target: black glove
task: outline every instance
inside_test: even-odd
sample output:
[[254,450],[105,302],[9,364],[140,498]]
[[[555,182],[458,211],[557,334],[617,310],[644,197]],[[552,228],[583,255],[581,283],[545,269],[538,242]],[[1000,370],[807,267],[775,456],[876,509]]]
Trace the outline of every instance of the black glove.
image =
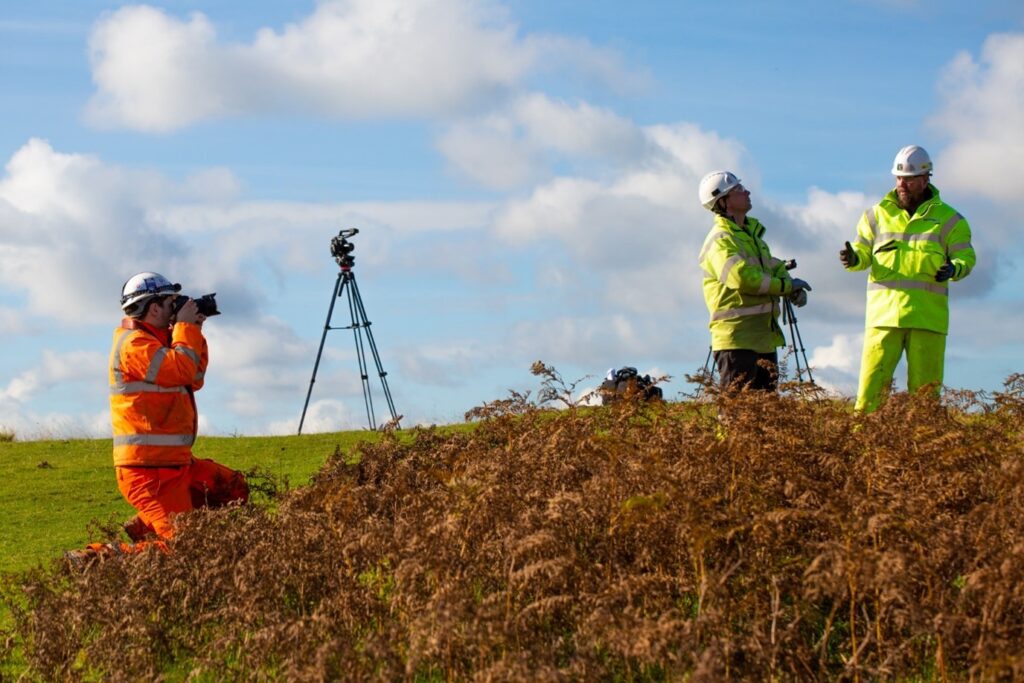
[[811,286],[804,280],[797,278],[792,278],[792,293],[794,294],[798,292],[803,290],[810,291],[812,290]]
[[934,277],[935,281],[940,282],[944,282],[950,279],[955,274],[955,267],[948,258],[945,264],[939,268]]
[[792,304],[798,307],[803,307],[808,301],[807,289],[801,289],[795,291],[789,298]]
[[847,268],[855,267],[859,263],[859,259],[856,253],[853,249],[850,242],[848,240],[845,244],[845,248],[839,252],[840,261]]

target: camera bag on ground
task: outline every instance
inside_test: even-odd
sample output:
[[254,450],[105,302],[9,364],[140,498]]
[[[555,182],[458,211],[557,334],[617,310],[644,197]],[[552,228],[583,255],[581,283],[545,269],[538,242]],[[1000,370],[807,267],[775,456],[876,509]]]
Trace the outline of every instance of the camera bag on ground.
[[636,368],[632,367],[624,367],[617,369],[610,369],[599,389],[602,405],[607,405],[626,396],[646,400],[660,400],[663,395],[662,389],[656,386],[649,375],[640,376]]

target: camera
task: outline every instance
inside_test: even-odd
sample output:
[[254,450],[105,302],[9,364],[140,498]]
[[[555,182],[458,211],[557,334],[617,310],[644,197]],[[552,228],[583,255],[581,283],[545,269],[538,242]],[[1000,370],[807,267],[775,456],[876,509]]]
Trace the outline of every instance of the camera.
[[354,263],[354,257],[350,254],[356,246],[347,240],[351,237],[359,233],[358,228],[342,229],[331,241],[331,254],[341,268],[351,268]]
[[[217,308],[217,303],[215,299],[215,293],[210,293],[194,299],[196,301],[198,313],[207,317],[218,315],[221,313]],[[178,295],[173,304],[173,314],[176,315],[181,309],[192,297],[185,295]]]

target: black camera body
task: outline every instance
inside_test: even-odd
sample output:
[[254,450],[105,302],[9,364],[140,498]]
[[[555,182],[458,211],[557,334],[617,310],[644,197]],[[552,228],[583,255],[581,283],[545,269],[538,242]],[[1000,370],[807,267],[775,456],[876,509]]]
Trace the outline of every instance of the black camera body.
[[335,259],[339,266],[343,268],[351,268],[354,263],[354,257],[352,253],[356,246],[347,240],[351,237],[359,233],[358,229],[352,228],[340,230],[338,235],[331,239],[331,254]]
[[[216,293],[210,293],[194,299],[196,301],[198,313],[207,317],[218,315],[221,313],[217,308],[217,303],[215,299]],[[176,315],[181,309],[192,297],[185,295],[178,295],[175,300],[173,306],[173,313]]]

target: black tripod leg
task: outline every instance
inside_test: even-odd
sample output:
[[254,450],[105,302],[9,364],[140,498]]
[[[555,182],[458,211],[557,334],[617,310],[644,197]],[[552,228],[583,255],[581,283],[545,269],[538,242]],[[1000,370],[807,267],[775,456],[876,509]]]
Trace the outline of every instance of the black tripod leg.
[[303,426],[311,395],[322,353],[327,333],[330,328],[330,324],[336,299],[341,295],[339,289],[342,285],[342,273],[339,272],[332,295],[325,323],[314,366],[297,433],[301,435]]
[[353,275],[352,284],[357,312],[364,324],[366,335],[381,383],[383,392],[393,421],[398,427],[398,416],[394,404],[387,379],[387,373],[383,367],[371,328],[372,323],[368,320],[362,297]]
[[363,330],[367,323],[361,316],[357,303],[358,291],[353,272],[349,272],[346,278],[346,282],[349,286],[348,291],[348,302],[350,314],[351,326],[355,347],[365,406],[369,425],[372,430],[376,430],[376,426],[371,389],[369,385],[367,365],[363,340]]
[[806,354],[800,331],[794,320],[794,328],[796,335],[796,339],[799,343],[800,354],[802,354],[804,363],[808,377],[809,382],[813,385],[814,381]]

